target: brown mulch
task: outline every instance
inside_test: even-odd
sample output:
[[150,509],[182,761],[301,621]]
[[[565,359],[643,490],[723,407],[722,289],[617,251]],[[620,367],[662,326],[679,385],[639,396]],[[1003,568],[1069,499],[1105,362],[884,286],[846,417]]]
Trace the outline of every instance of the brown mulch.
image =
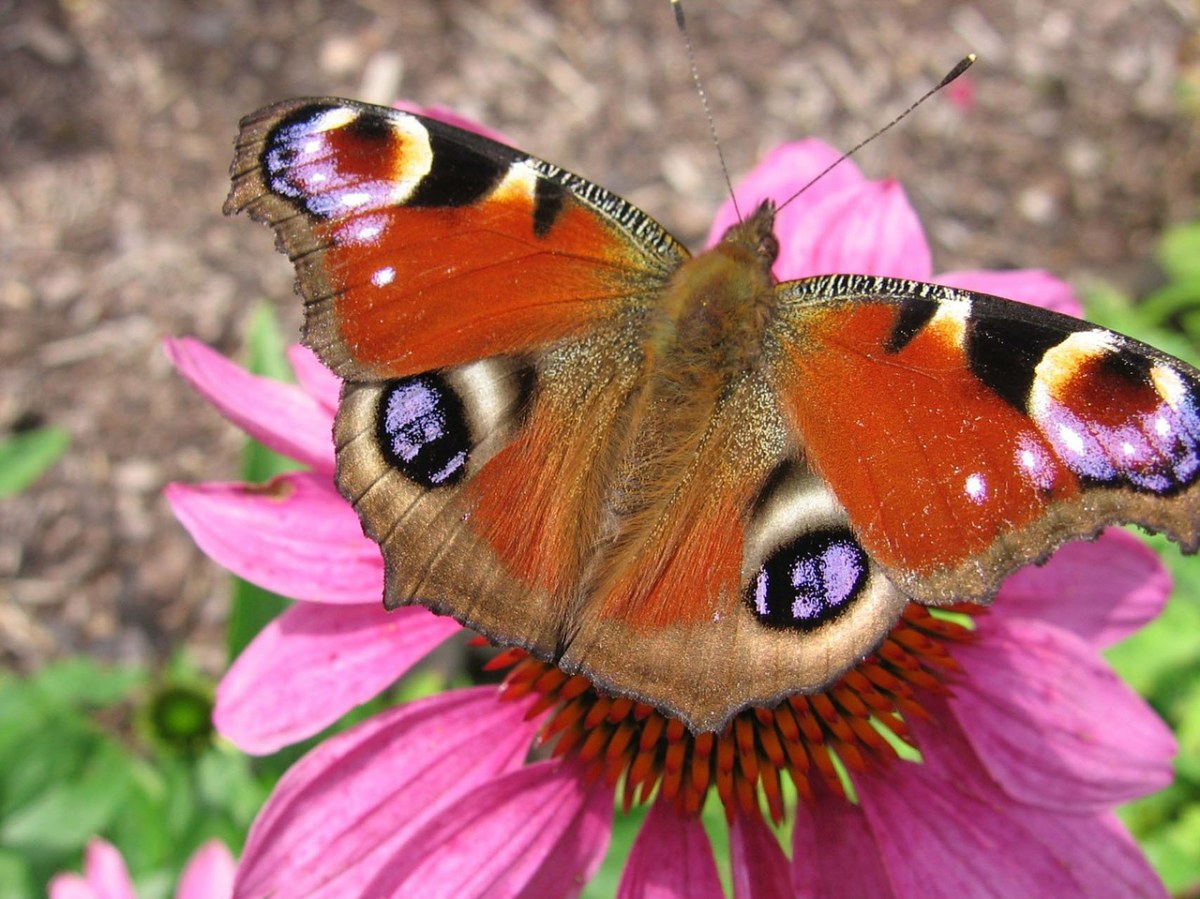
[[[236,356],[254,304],[269,301],[293,334],[300,321],[289,269],[264,228],[220,216],[237,118],[271,100],[299,94],[338,94],[385,102],[395,96],[449,105],[506,132],[516,144],[623,193],[695,246],[725,190],[666,0],[555,2],[196,0],[0,0],[0,429],[59,423],[73,434],[71,452],[47,477],[0,512],[0,660],[22,671],[68,653],[87,652],[109,660],[159,660],[185,640],[202,666],[219,668],[228,580],[196,551],[160,497],[166,481],[236,478],[241,438],[173,375],[158,345],[162,335],[194,335]],[[928,2],[689,0],[689,22],[725,152],[735,177],[777,142],[813,133],[846,148],[891,117],[970,50],[980,53],[968,109],[940,97],[859,156],[868,175],[900,178],[927,225],[938,268],[1046,267],[1081,285],[1100,277],[1132,291],[1154,282],[1153,247],[1164,226],[1196,216],[1200,181],[1196,109],[1186,110],[1179,86],[1198,87],[1197,8],[1186,0],[1090,0],[996,5]]]

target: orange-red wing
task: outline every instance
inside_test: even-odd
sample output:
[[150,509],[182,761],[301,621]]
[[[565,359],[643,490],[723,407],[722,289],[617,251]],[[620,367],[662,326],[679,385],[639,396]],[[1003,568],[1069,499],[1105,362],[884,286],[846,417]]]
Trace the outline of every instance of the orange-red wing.
[[352,380],[399,377],[492,356],[530,351],[588,333],[602,321],[641,309],[687,253],[656,223],[625,201],[565,171],[473,133],[409,113],[340,100],[294,100],[267,108],[242,121],[227,212],[244,210],[272,225],[297,268],[299,287],[307,302],[306,340],[339,375]]
[[917,598],[929,601],[987,597],[1010,569],[1041,557],[1068,539],[1091,535],[1108,523],[1131,522],[1167,532],[1186,546],[1196,546],[1200,475],[1200,373],[1139,343],[1069,317],[965,291],[882,278],[834,276],[780,285],[781,315],[769,337],[777,390],[809,464],[828,481],[867,552]]

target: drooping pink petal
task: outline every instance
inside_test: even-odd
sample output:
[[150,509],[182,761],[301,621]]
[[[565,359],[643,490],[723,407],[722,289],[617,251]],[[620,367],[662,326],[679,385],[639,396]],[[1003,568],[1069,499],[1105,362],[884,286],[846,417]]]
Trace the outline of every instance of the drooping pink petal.
[[898,766],[860,778],[863,811],[897,896],[936,899],[967,896],[997,899],[1022,899],[1029,896],[1164,897],[1161,883],[1135,845],[1111,815],[1069,814],[1037,808],[1011,801],[980,768],[972,752],[955,730],[914,722],[926,764]]
[[698,818],[680,815],[665,801],[656,801],[649,811],[637,836],[626,863],[617,893],[618,899],[723,899],[724,895],[709,839]]
[[1010,299],[1078,317],[1082,312],[1082,308],[1072,288],[1064,281],[1042,270],[1027,269],[1025,270],[999,271],[974,270],[943,273],[933,279],[938,283]]
[[[772,199],[781,204],[842,156],[838,151],[816,138],[782,144],[772,150],[735,188],[738,205],[744,217],[750,216],[763,200]],[[775,230],[782,244],[787,244],[789,237],[797,227],[802,226],[812,206],[823,198],[864,182],[865,178],[852,160],[846,160],[834,168],[807,189],[800,199],[782,208],[777,214]],[[733,202],[727,199],[718,210],[705,245],[709,247],[717,243],[728,229],[739,222]]]
[[1172,589],[1170,576],[1158,556],[1135,536],[1113,527],[1092,542],[1074,542],[1061,547],[1044,566],[1028,566],[1016,572],[1005,581],[990,614],[1001,619],[1024,618],[1045,622],[1075,633],[1097,648],[1106,648],[1137,631],[1161,613]]
[[52,879],[48,888],[50,899],[137,899],[132,881],[121,853],[111,843],[99,838],[89,840],[85,852],[83,877],[73,874],[59,874]]
[[232,896],[235,873],[235,862],[228,848],[218,840],[210,840],[197,849],[188,862],[182,874],[176,894],[176,899],[228,899]]
[[286,352],[299,386],[327,412],[331,423],[339,402],[342,381],[320,362],[315,353],[301,345],[291,345]]
[[364,536],[353,508],[335,492],[327,476],[300,472],[283,475],[262,486],[233,483],[169,484],[164,492],[177,518],[210,558],[244,579],[285,596],[317,602],[362,604],[379,602],[382,594],[383,567],[378,546]]
[[163,346],[169,358],[181,375],[227,419],[264,445],[273,450],[323,472],[333,472],[334,458],[331,432],[332,422],[328,410],[298,387],[251,374],[195,339],[166,339]]
[[806,215],[786,236],[780,235],[782,253],[775,267],[776,276],[786,280],[831,273],[879,275],[928,280],[931,274],[930,251],[919,221],[899,184],[892,180],[860,183],[806,205]]
[[535,763],[500,776],[475,790],[468,801],[446,808],[402,846],[365,891],[365,895],[392,896],[419,895],[433,899],[478,896],[500,899],[523,897],[569,897],[578,895],[602,862],[608,846],[613,806],[612,788],[601,781],[588,783],[578,766],[554,761]]
[[495,686],[450,691],[392,709],[322,743],[287,772],[253,824],[236,877],[235,896],[296,895],[336,897],[367,894],[364,889],[407,841],[444,808],[460,805],[496,776],[520,766],[539,723],[524,720],[527,703],[498,701]]
[[895,897],[919,899],[1022,899],[1033,896],[1085,896],[1069,873],[1069,857],[1060,855],[1052,845],[1037,846],[1022,821],[1021,808],[1000,798],[990,803],[963,791],[944,779],[932,777],[928,765],[907,765],[871,778],[860,787],[868,832],[876,845],[870,854],[880,856]]
[[759,814],[736,814],[730,827],[730,853],[734,899],[789,899],[794,896],[790,877],[788,861],[777,838]]
[[812,803],[799,803],[796,810],[791,865],[794,894],[801,899],[889,899],[896,895],[861,808],[836,795],[818,779],[812,781],[815,799]]
[[[988,772],[1008,795],[1031,806],[1077,812],[1099,812],[1167,785],[1171,780],[1175,743],[1170,731],[1141,698],[1124,683],[1086,641],[1062,629],[1038,621],[989,617],[979,620],[978,641],[959,647],[955,655],[965,670],[946,711],[936,699],[926,706],[934,717],[947,723],[954,718]],[[933,740],[946,739],[942,730],[928,736]]]
[[238,657],[218,686],[213,719],[217,730],[246,753],[267,754],[315,734],[358,705],[378,695],[439,644],[461,628],[452,618],[435,615],[421,607],[405,607],[389,613],[377,602],[367,605],[332,605],[308,603],[295,604],[265,627]]

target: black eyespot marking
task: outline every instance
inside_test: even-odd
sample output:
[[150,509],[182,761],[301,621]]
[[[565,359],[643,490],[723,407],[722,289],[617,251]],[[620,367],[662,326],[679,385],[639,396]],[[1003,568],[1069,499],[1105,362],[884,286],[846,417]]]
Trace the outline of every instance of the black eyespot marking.
[[885,351],[889,353],[898,353],[928,324],[937,311],[937,303],[931,300],[909,297],[901,302],[899,314],[895,325],[885,345]]
[[345,128],[347,134],[362,144],[375,143],[381,144],[386,148],[390,147],[396,136],[390,121],[381,115],[363,114],[354,118]]
[[482,200],[499,185],[516,155],[510,151],[506,154],[496,152],[508,149],[496,144],[488,144],[489,152],[483,152],[483,145],[476,146],[467,133],[454,129],[446,131],[435,122],[425,120],[433,160],[431,169],[419,183],[404,205],[415,208],[428,207],[436,208],[469,206]]
[[759,621],[770,627],[813,630],[835,619],[847,610],[866,584],[868,573],[868,560],[864,551],[848,530],[830,529],[803,534],[780,547],[765,561],[748,587],[746,599]]
[[1122,348],[1115,352],[1106,354],[1099,360],[1103,373],[1110,376],[1120,378],[1134,385],[1144,386],[1152,384],[1151,371],[1155,362],[1151,358],[1136,353],[1126,348]]
[[378,416],[378,432],[381,449],[389,464],[415,483],[431,489],[456,483],[464,476],[472,443],[462,401],[442,376],[435,372],[393,381],[383,395]]
[[967,336],[967,354],[971,371],[1015,409],[1026,412],[1030,390],[1035,379],[1036,368],[1047,351],[1058,345],[1073,332],[1094,327],[1080,320],[1077,327],[1069,320],[1053,328],[1024,319],[983,315],[970,318]]

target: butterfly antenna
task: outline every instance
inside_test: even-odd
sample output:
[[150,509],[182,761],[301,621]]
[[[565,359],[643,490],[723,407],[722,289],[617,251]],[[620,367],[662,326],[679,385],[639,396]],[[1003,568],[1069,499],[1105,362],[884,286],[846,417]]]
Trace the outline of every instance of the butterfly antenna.
[[934,86],[888,123],[847,151],[779,205],[776,209],[781,209],[796,199],[836,167],[851,157],[865,146],[888,131],[909,115],[918,107],[967,71],[976,60],[976,55],[972,53],[962,59]]
[[722,173],[739,222],[743,219],[739,208],[718,134],[705,90],[700,76],[692,43],[686,27],[682,0],[671,0],[676,24],[685,46],[692,77],[703,108],[711,138],[717,153]]

